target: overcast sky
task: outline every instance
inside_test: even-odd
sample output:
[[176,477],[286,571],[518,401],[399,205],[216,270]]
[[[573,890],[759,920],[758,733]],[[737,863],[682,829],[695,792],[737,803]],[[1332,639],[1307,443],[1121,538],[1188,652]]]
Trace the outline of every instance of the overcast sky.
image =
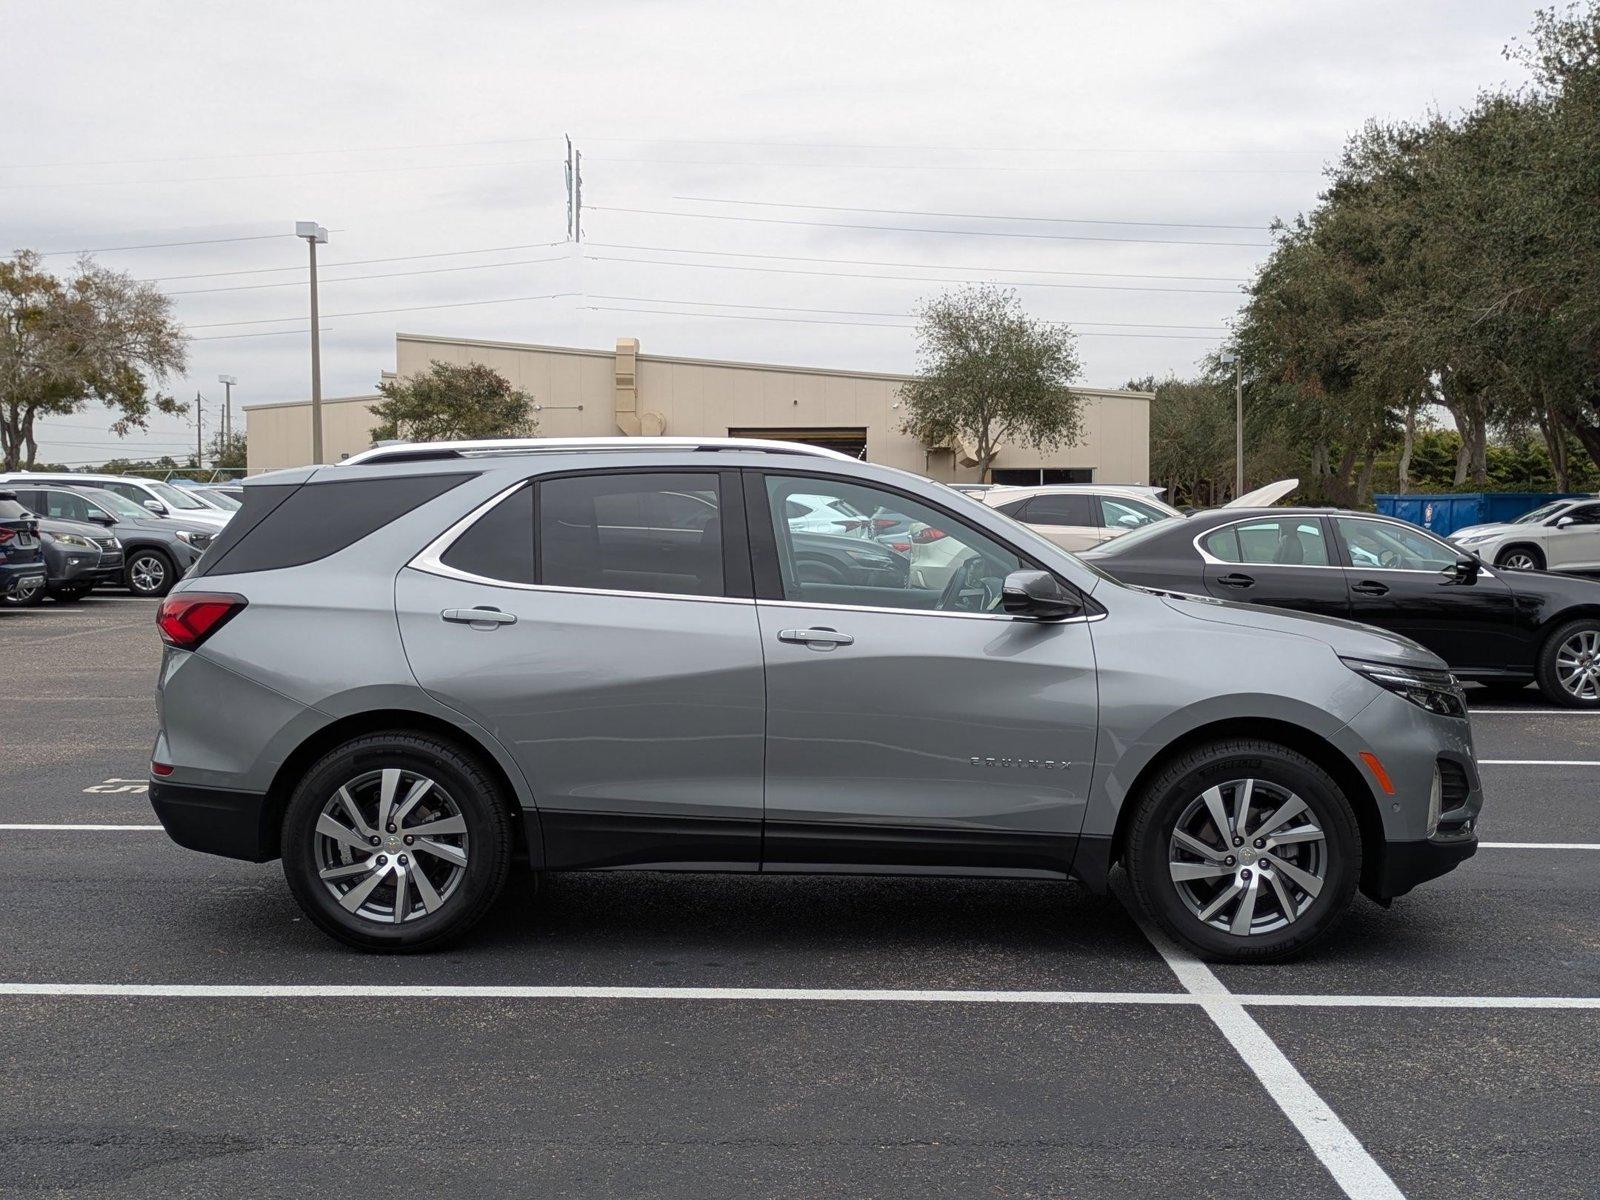
[[[639,336],[643,352],[898,371],[915,367],[908,313],[955,278],[1013,282],[1033,313],[1075,325],[1088,385],[1189,370],[1221,337],[1276,218],[1313,204],[1324,164],[1366,117],[1407,118],[1468,104],[1479,87],[1520,80],[1501,47],[1524,34],[1536,5],[1512,0],[1195,3],[1190,0],[748,4],[693,0],[243,4],[1,0],[0,246],[55,252],[180,241],[210,244],[104,251],[96,257],[172,291],[193,338],[187,375],[166,385],[183,399],[204,392],[210,425],[222,400],[218,373],[236,374],[235,405],[308,395],[305,246],[288,235],[297,219],[315,219],[333,231],[322,253],[324,395],[366,394],[393,361],[397,330],[608,348],[618,336]],[[193,423],[169,418],[118,444],[98,407],[42,427],[41,457],[75,464],[192,447]],[[584,151],[584,253],[565,245],[564,133]]]

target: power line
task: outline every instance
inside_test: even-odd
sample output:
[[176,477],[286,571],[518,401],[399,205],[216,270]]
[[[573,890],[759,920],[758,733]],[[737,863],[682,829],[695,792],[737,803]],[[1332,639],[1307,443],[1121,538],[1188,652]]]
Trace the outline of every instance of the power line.
[[453,142],[423,143],[384,146],[317,149],[304,149],[211,155],[177,156],[141,158],[0,164],[3,170],[128,165],[143,165],[180,162],[220,161],[278,157],[296,157],[362,153],[462,148],[492,145],[527,144],[561,141],[559,136],[530,138],[495,139]]
[[0,188],[5,190],[163,185],[184,183],[292,178],[297,179],[318,176],[355,175],[533,165],[547,165],[561,160],[537,159],[479,163],[434,164],[402,166],[266,173],[139,179],[13,183],[0,183]]
[[157,248],[168,248],[264,240],[272,240],[296,236],[292,234],[259,235],[162,243],[154,243],[39,252],[40,256],[50,256],[88,254]]
[[844,163],[824,161],[790,162],[737,159],[680,159],[670,158],[595,156],[589,161],[615,163],[658,164],[684,166],[730,166],[843,170],[932,171],[941,172],[968,171],[1021,173],[1173,174],[1250,175],[1321,175],[1321,169],[1173,167],[1067,166],[1030,166],[898,163]]
[[[824,314],[903,318],[913,314],[895,312],[819,309],[787,305],[770,305],[615,295],[593,294],[594,299],[632,302],[693,305],[708,307]],[[1176,325],[1145,322],[1134,323],[1067,320],[1057,320],[1048,323],[1067,326],[1092,325],[1114,328],[1208,330],[1225,331],[1223,326],[1187,324]]]
[[[341,313],[323,314],[330,318],[345,318],[361,316],[455,308],[573,297],[580,294],[575,292],[556,293],[428,305],[387,308]],[[303,316],[283,317],[201,324],[186,327],[200,329],[305,320]],[[284,332],[310,332],[308,329]]]
[[[435,252],[423,254],[330,262],[325,265],[336,268],[351,266],[420,260],[473,254],[503,252],[531,249],[552,248],[566,243],[558,241],[552,242],[478,248],[444,252]],[[146,278],[143,282],[163,282],[290,271],[306,272],[307,268],[304,263],[292,266]]]
[[978,237],[1020,238],[1025,239],[1139,243],[1196,246],[1271,248],[1271,243],[1204,241],[1087,235],[1010,232],[1002,231],[941,229],[756,217],[726,214],[692,213],[610,206],[590,205],[592,210],[639,215],[651,215],[703,220],[711,220],[891,232],[903,232]]
[[589,243],[591,248],[633,250],[680,254],[700,254],[721,257],[755,258],[782,261],[827,263],[841,265],[882,266],[917,269],[956,270],[987,273],[1040,274],[1081,277],[1151,279],[1208,282],[1243,283],[1244,279],[1237,277],[1080,271],[1023,267],[969,266],[943,263],[933,264],[885,260],[858,260],[813,256],[693,249],[625,243]]
[[581,141],[658,145],[709,145],[758,146],[772,148],[799,148],[869,150],[921,150],[928,151],[1069,154],[1087,153],[1240,155],[1244,154],[1316,156],[1324,155],[1328,151],[1242,148],[1238,149],[1209,148],[1099,147],[1058,147],[894,143],[859,143],[799,142],[783,140],[758,140],[604,137],[584,134]]
[[1095,284],[1077,284],[1047,281],[1005,280],[1001,279],[979,280],[946,276],[927,276],[809,270],[800,268],[757,267],[732,264],[676,262],[608,255],[594,255],[592,261],[628,262],[682,268],[693,268],[851,279],[890,280],[937,283],[976,283],[994,281],[1007,286],[1083,290],[1186,294],[1241,295],[1236,289],[1187,288],[1134,285]]
[[[639,313],[643,314],[696,317],[729,320],[744,320],[841,326],[912,329],[918,327],[913,323],[907,322],[901,323],[849,321],[809,318],[789,318],[743,314],[707,313],[601,305],[584,305],[586,310]],[[1169,334],[1103,333],[1090,331],[1080,335],[1088,337],[1143,338],[1174,340],[1201,340],[1213,342],[1223,340],[1221,336]]]
[[[342,282],[394,278],[510,267],[543,263],[568,261],[565,255],[547,258],[436,268],[325,278],[319,280],[322,285]],[[292,280],[284,282],[179,290],[166,293],[171,296],[177,296],[304,286],[304,280]]]
[[1270,226],[1208,223],[1202,222],[1168,222],[1115,219],[1092,219],[1077,217],[1047,217],[1012,214],[972,213],[920,210],[906,210],[849,206],[793,203],[711,197],[675,195],[673,199],[683,201],[822,211],[855,212],[882,215],[917,216],[1016,221],[1035,223],[1056,223],[1173,228],[1201,228],[1240,231],[1266,231]]
[[[214,340],[229,340],[302,334],[308,334],[310,328],[275,331],[268,331],[255,333],[222,335],[213,335],[188,338],[192,342],[198,342]],[[319,331],[323,333],[331,332],[330,327],[322,326]]]

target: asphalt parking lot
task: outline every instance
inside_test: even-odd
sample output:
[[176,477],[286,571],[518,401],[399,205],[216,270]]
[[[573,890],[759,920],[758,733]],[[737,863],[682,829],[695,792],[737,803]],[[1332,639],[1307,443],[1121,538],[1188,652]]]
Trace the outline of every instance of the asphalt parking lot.
[[143,797],[158,647],[150,602],[94,595],[77,606],[0,613],[0,659],[11,682],[0,755],[0,1196],[405,1194],[627,1196],[1207,1197],[1246,1192],[1301,1197],[1597,1197],[1600,1176],[1600,717],[1497,701],[1472,717],[1487,793],[1479,856],[1386,910],[1362,900],[1332,940],[1304,961],[1269,967],[1206,967],[1149,939],[1121,905],[1057,883],[621,874],[560,877],[539,897],[515,885],[468,944],[421,958],[369,958],[339,948],[300,918],[278,869],[195,855],[169,843]]

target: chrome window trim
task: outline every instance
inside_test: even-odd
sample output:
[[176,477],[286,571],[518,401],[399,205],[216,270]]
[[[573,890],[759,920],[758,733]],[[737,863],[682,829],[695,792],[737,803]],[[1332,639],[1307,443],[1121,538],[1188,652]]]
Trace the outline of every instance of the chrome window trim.
[[[1421,527],[1399,519],[1362,514],[1329,513],[1330,520],[1356,520],[1391,526],[1397,526],[1406,532],[1419,533],[1439,543],[1458,557],[1463,553],[1472,553],[1452,545],[1449,541]],[[1352,563],[1343,569],[1366,573],[1383,572],[1437,576],[1445,573],[1449,568],[1430,569],[1375,567],[1358,567]],[[1495,578],[1487,569],[1480,567],[1479,576],[1485,578]]]
[[408,562],[405,567],[439,577],[481,585],[523,591],[565,594],[596,595],[742,605],[754,605],[753,598],[590,588],[562,585],[535,584],[494,578],[464,571],[443,563],[442,557],[462,535],[498,504],[525,486],[534,486],[532,478],[521,480],[497,493],[451,525]]
[[990,621],[1021,622],[1050,625],[1058,625],[1088,623],[1105,619],[1109,614],[1103,611],[1059,620],[1047,621],[1006,613],[971,613],[923,609],[825,603],[811,603],[800,601],[760,599],[755,602],[758,607],[846,612],[867,612],[883,614]]
[[[1201,541],[1219,531],[1257,522],[1282,519],[1257,515],[1226,522],[1201,531],[1190,541],[1193,547],[1207,565],[1241,568],[1252,566],[1291,569],[1322,569],[1341,570],[1341,566],[1330,564],[1292,564],[1232,562],[1215,558],[1200,545]],[[1321,514],[1298,514],[1301,518],[1315,523],[1320,520]],[[1329,540],[1324,532],[1323,537],[1325,544]]]

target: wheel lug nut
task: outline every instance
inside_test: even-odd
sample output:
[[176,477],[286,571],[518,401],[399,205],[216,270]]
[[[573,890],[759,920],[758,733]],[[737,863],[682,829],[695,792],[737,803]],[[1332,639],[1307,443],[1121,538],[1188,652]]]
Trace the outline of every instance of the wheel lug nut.
[[410,835],[406,835],[404,839],[405,845],[412,845],[414,842],[414,837]]
[[1251,871],[1248,869],[1243,869],[1240,873],[1242,879],[1248,880],[1251,876]]
[[1254,841],[1254,846],[1258,849],[1264,848],[1266,840],[1259,838]]
[[399,865],[404,866],[408,865],[408,857],[402,854],[398,859]]
[[379,855],[376,860],[379,866],[387,865],[387,856]]
[[1235,835],[1233,838],[1233,845],[1238,846],[1242,845],[1244,839],[1240,836]]
[[382,839],[378,836],[375,835],[369,838],[369,843],[375,846],[380,845]]
[[1235,864],[1236,859],[1232,856],[1227,856],[1225,860],[1225,865],[1231,866]]
[[387,825],[387,832],[392,833],[396,832],[396,828],[395,824],[391,823]]

